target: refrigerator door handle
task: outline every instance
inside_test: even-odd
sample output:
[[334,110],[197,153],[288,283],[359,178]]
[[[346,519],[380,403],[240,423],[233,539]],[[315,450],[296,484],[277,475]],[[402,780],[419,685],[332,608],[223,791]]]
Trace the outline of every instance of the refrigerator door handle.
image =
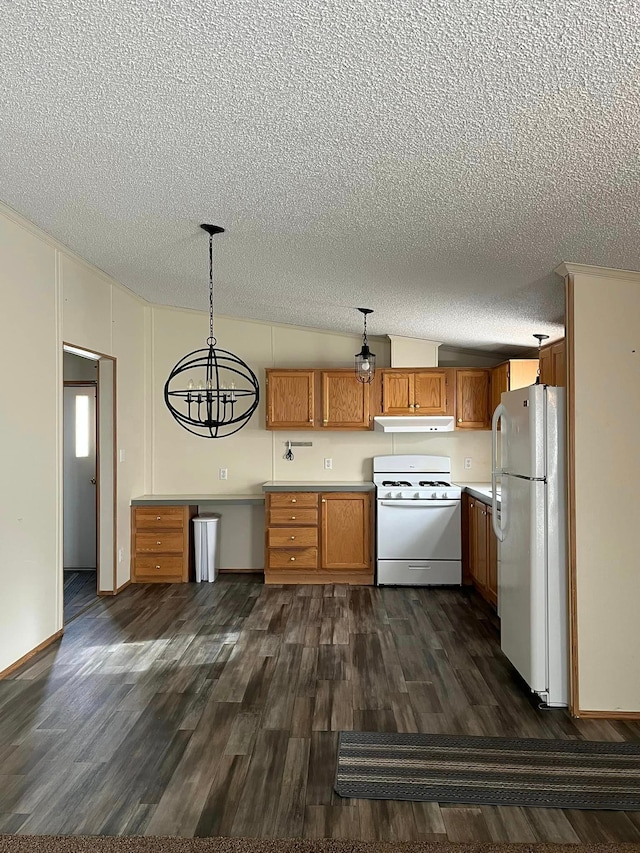
[[504,541],[504,532],[502,524],[498,525],[498,519],[499,515],[497,503],[497,476],[503,472],[497,470],[498,431],[497,428],[499,421],[505,411],[505,406],[501,403],[495,409],[492,420],[492,511],[492,524],[495,535],[500,542]]

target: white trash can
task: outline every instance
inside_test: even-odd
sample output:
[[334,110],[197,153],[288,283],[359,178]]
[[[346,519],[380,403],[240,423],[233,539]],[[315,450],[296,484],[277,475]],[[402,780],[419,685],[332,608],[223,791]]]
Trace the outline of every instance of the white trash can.
[[195,559],[195,582],[212,582],[216,580],[216,553],[217,531],[220,516],[216,514],[203,514],[193,519],[194,529]]

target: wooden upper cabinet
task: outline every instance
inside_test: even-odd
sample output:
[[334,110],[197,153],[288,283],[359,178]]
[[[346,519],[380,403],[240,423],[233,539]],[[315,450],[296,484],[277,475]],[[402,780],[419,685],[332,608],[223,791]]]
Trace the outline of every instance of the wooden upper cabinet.
[[414,373],[414,413],[418,415],[447,415],[447,373],[443,370],[434,370]]
[[443,415],[448,413],[447,402],[447,370],[426,369],[425,370],[403,371],[388,370],[382,372],[382,413],[390,415]]
[[413,403],[414,385],[412,372],[400,372],[384,371],[382,375],[382,413],[391,415],[414,414]]
[[490,394],[490,382],[491,374],[489,369],[457,369],[456,374],[456,427],[464,429],[487,429],[491,427]]
[[542,384],[565,387],[566,381],[565,338],[543,347],[540,351],[540,380]]
[[509,367],[509,362],[507,361],[493,368],[491,378],[491,415],[501,402],[501,394],[509,389],[510,372]]
[[553,385],[553,364],[551,354],[551,347],[543,347],[540,350],[539,366],[540,364],[540,380],[541,384],[549,385]]
[[327,570],[362,570],[371,568],[371,497],[367,492],[339,493],[322,493],[320,502],[321,534],[321,568]]
[[491,416],[501,402],[501,393],[535,384],[538,370],[538,359],[511,359],[491,369]]
[[267,428],[298,429],[313,429],[315,425],[315,396],[314,392],[315,380],[315,374],[313,370],[280,370],[268,369],[266,373],[267,405]]
[[368,429],[370,425],[370,385],[358,381],[353,371],[325,371],[321,372],[322,427],[328,429]]
[[554,381],[554,385],[563,387],[566,386],[566,369],[565,346],[565,340],[563,339],[551,345],[551,354],[553,374]]

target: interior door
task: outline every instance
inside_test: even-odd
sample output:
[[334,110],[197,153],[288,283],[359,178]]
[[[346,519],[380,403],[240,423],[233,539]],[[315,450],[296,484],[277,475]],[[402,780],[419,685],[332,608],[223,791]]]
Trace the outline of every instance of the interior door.
[[65,569],[96,569],[96,385],[78,386],[64,386],[63,402],[63,564]]

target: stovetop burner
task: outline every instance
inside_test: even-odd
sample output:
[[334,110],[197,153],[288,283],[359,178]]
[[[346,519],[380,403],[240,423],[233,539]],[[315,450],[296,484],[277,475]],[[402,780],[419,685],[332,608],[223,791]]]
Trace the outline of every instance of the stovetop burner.
[[400,487],[406,487],[410,488],[412,484],[406,481],[383,481],[381,486]]
[[419,484],[420,487],[448,487],[451,485],[449,482],[441,481],[420,481]]

